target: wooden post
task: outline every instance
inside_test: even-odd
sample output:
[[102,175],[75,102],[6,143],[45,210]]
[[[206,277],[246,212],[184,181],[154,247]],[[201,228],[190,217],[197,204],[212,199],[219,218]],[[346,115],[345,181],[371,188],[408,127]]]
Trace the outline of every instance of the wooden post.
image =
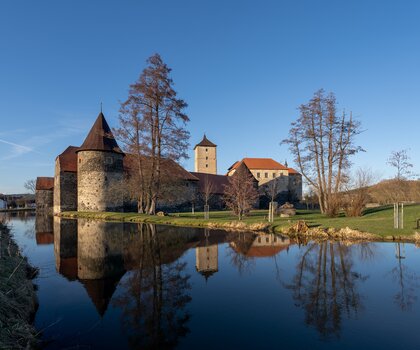
[[404,227],[404,203],[401,203],[401,221],[400,228],[403,229]]

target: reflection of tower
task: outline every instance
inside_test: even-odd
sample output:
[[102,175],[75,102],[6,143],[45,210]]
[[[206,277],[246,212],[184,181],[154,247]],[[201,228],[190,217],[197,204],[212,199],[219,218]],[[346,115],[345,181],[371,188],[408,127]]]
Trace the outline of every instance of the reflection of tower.
[[209,235],[209,231],[205,229],[206,241],[205,246],[199,247],[196,248],[196,267],[197,271],[201,273],[205,278],[207,282],[208,278],[218,271],[218,244],[209,245],[208,239]]
[[125,272],[123,260],[124,230],[121,224],[80,220],[79,218],[78,223],[78,244],[77,248],[78,264],[78,277],[84,285],[98,312],[102,317],[105,313],[108,305],[119,281]]

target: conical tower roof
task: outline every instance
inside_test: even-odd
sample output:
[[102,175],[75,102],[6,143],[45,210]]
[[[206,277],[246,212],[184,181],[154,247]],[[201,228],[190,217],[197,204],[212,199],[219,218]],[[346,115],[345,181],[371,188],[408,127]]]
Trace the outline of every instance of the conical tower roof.
[[99,315],[102,317],[104,316],[108,307],[110,301],[113,295],[120,280],[124,274],[124,272],[119,275],[110,278],[90,280],[80,280],[84,286]]
[[204,147],[217,147],[217,145],[213,143],[209,140],[207,138],[205,133],[202,140],[202,141],[195,145],[194,149],[199,146]]
[[119,153],[123,153],[119,147],[111,130],[102,112],[100,112],[95,122],[82,145],[76,152],[85,151],[109,151]]

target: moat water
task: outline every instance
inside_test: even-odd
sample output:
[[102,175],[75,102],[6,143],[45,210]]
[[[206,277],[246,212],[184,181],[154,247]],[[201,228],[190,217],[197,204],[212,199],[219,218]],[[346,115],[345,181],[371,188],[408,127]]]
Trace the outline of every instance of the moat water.
[[420,349],[420,250],[414,244],[370,243],[350,245],[330,242],[299,244],[277,236],[164,226],[110,223],[81,220],[65,220],[16,214],[9,217],[13,236],[33,265],[41,269],[36,281],[39,306],[34,325],[41,330],[46,349],[140,349],[144,348],[167,349],[173,348],[190,349]]

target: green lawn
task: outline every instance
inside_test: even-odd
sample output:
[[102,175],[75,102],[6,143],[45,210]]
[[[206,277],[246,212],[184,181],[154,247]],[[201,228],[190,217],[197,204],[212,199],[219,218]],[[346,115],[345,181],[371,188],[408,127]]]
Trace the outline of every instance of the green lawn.
[[416,219],[420,217],[420,205],[406,205],[404,211],[404,229],[397,230],[393,228],[393,207],[383,207],[366,210],[365,214],[361,217],[353,218],[349,218],[342,215],[336,218],[329,218],[317,211],[305,210],[298,210],[297,215],[291,218],[284,218],[276,217],[274,222],[271,226],[267,221],[267,210],[257,210],[253,211],[239,224],[236,216],[229,211],[218,211],[210,212],[210,220],[203,220],[203,212],[191,213],[175,213],[164,217],[133,213],[113,213],[67,212],[62,214],[63,217],[78,217],[117,221],[134,222],[143,222],[181,226],[210,227],[234,227],[256,229],[269,228],[275,231],[280,231],[282,227],[290,226],[295,220],[305,220],[310,227],[335,228],[339,229],[346,227],[356,230],[367,232],[379,235],[383,237],[388,236],[408,236],[416,233]]

